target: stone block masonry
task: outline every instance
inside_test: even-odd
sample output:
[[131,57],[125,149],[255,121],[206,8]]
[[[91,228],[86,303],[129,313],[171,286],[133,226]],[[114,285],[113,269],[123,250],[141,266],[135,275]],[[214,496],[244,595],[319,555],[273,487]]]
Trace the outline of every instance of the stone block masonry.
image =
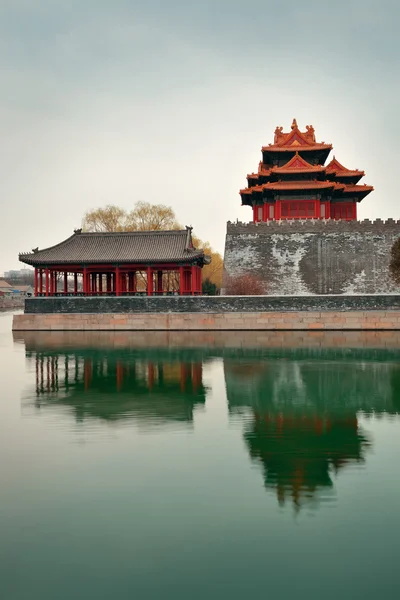
[[66,297],[30,298],[25,300],[25,314],[14,316],[13,331],[33,331],[37,330],[58,331],[150,331],[246,331],[304,330],[308,331],[329,330],[400,330],[400,295],[385,295],[289,296],[230,296],[208,297],[204,296],[104,297]]
[[264,283],[265,293],[277,295],[392,293],[400,290],[390,279],[389,272],[390,251],[394,241],[400,236],[400,222],[389,219],[385,222],[378,219],[373,222],[368,220],[360,221],[311,220],[275,221],[260,223],[232,223],[228,222],[224,257],[225,276],[235,276],[250,272]]
[[327,330],[400,330],[400,310],[334,311],[313,311],[269,312],[187,313],[134,313],[126,314],[105,313],[99,314],[71,313],[24,314],[14,316],[13,331],[102,331],[147,331],[151,330],[180,331],[191,331],[218,330],[222,331],[239,330],[263,331],[292,330],[320,331]]
[[393,295],[343,295],[333,296],[329,295],[315,296],[181,296],[161,296],[81,297],[64,297],[30,298],[25,300],[25,313],[38,314],[48,313],[61,314],[91,314],[108,313],[128,315],[132,313],[141,314],[151,314],[154,319],[165,313],[171,314],[182,313],[187,314],[200,313],[204,315],[212,314],[243,313],[293,312],[312,311],[316,312],[329,311],[400,310],[400,294]]

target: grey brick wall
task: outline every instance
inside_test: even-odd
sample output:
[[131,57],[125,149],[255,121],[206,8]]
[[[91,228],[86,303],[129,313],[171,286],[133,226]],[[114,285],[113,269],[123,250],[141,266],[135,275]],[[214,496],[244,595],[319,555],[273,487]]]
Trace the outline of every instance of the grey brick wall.
[[301,296],[246,296],[190,297],[82,297],[30,298],[25,300],[25,314],[65,313],[92,314],[108,314],[152,313],[156,315],[162,313],[202,313],[206,314],[231,313],[249,313],[311,311],[369,311],[376,310],[387,311],[400,309],[400,295],[393,295]]
[[265,284],[265,293],[278,295],[391,293],[400,291],[390,279],[388,269],[391,245],[400,235],[400,221],[389,220],[385,221],[379,220],[373,221],[326,221],[316,220],[271,222],[258,224],[228,223],[225,247],[225,276],[234,276],[249,272],[258,277]]

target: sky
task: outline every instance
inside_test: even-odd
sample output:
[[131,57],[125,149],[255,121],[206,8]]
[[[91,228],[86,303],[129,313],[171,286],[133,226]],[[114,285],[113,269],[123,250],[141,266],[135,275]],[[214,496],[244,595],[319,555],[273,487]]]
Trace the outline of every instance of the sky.
[[261,146],[272,142],[274,129],[278,124],[288,131],[294,117],[302,130],[312,123],[318,140],[333,143],[335,157],[347,167],[365,170],[364,182],[376,188],[359,206],[359,218],[400,218],[400,192],[396,187],[398,162],[400,69],[399,0],[296,1],[245,0],[84,0],[0,0],[0,272],[25,266],[18,262],[18,253],[53,245],[70,236],[81,223],[84,211],[114,203],[130,210],[138,200],[172,205],[181,224],[194,226],[194,233],[223,253],[226,221],[251,221],[251,209],[241,206],[239,189],[246,186],[246,175],[256,170],[261,157]]

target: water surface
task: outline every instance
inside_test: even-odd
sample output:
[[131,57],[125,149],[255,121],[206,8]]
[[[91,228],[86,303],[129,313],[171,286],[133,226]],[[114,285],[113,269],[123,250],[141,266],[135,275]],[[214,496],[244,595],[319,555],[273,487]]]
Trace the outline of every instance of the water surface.
[[400,581],[398,570],[400,485],[400,336],[396,333],[348,334],[264,333],[94,333],[32,333],[11,335],[11,314],[0,313],[0,360],[2,380],[0,411],[0,598],[11,599],[200,598],[397,598]]

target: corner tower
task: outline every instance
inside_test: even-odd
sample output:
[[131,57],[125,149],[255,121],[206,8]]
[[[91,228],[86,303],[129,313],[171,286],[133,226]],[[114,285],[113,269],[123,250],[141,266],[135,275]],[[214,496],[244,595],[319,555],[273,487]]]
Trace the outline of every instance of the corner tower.
[[290,132],[284,134],[282,126],[275,129],[274,142],[262,147],[262,160],[259,164],[258,172],[247,175],[248,186],[240,191],[242,204],[252,208],[254,223],[272,221],[299,219],[312,219],[357,220],[357,203],[373,190],[372,186],[358,184],[364,175],[363,171],[347,169],[334,158],[325,166],[333,145],[316,141],[315,131],[312,125],[306,125],[306,132],[301,132],[294,118]]

